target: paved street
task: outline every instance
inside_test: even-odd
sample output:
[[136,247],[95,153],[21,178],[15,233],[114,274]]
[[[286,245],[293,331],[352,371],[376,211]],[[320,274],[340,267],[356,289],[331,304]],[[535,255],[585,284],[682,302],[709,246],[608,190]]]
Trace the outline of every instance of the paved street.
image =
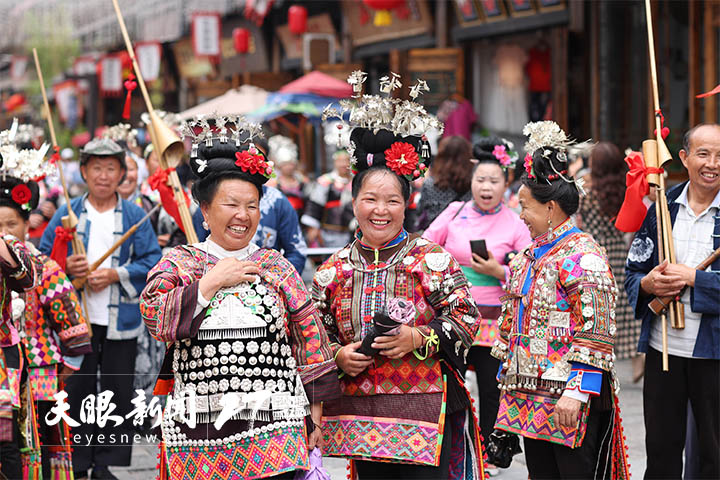
[[[635,478],[641,478],[645,467],[644,440],[644,428],[642,416],[642,382],[634,385],[631,381],[631,375],[632,369],[630,361],[623,361],[618,364],[618,369],[622,385],[620,397],[621,410],[630,456],[631,472]],[[134,446],[132,464],[129,468],[113,468],[112,471],[123,480],[149,480],[154,478],[158,451],[157,445],[147,444]],[[518,454],[510,468],[501,472],[496,478],[503,480],[527,480],[527,472],[523,456]],[[333,480],[344,480],[346,476],[346,461],[326,458],[324,463]]]

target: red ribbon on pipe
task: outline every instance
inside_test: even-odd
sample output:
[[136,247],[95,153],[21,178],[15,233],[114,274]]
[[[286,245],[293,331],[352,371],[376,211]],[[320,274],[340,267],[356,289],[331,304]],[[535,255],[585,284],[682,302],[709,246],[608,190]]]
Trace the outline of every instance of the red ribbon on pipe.
[[[169,168],[165,170],[158,168],[155,173],[148,178],[148,183],[152,189],[158,191],[163,207],[167,212],[176,222],[183,232],[185,232],[184,227],[177,203],[176,204],[174,193],[172,189],[168,184],[168,179],[171,172],[175,170],[174,168]],[[190,205],[190,200],[186,193],[183,191],[184,196],[187,204]]]
[[626,189],[624,201],[615,221],[615,227],[624,232],[636,232],[641,226],[646,214],[647,210],[643,202],[643,197],[649,193],[649,186],[647,179],[647,174],[663,174],[665,169],[653,167],[646,167],[642,155],[638,152],[633,152],[624,159],[629,167],[629,171],[626,175]]
[[55,260],[64,271],[66,267],[66,262],[68,251],[68,243],[72,241],[75,229],[67,229],[62,226],[57,226],[55,230],[55,237],[50,256],[53,260]]

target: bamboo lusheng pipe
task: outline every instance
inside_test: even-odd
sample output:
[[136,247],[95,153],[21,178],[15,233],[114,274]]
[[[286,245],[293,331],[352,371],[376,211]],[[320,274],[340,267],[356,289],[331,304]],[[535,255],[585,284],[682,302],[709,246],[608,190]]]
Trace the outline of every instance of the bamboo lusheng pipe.
[[[61,217],[61,223],[64,229],[72,232],[72,246],[74,254],[86,255],[86,252],[84,244],[77,233],[76,229],[78,222],[78,218],[72,209],[68,189],[64,175],[62,165],[62,161],[57,161],[56,165],[60,178],[67,207],[68,215]],[[41,89],[42,97],[53,149],[57,149],[58,147],[54,126],[41,68],[36,48],[33,48],[33,55],[37,73]],[[88,311],[87,306],[86,295],[82,291],[80,292],[83,311],[85,312],[90,335],[92,335],[90,320],[87,316]]]
[[[656,297],[650,302],[649,307],[656,315],[663,313],[668,307],[673,300],[680,298],[688,287],[687,284],[677,296]],[[696,270],[703,271],[707,268],[720,257],[720,247],[714,251],[699,264],[695,268]]]
[[[136,78],[146,105],[151,122],[149,128],[154,149],[157,153],[160,168],[166,170],[171,166],[175,167],[184,153],[184,147],[181,141],[157,115],[154,109],[143,77],[121,12],[117,0],[112,0],[123,38],[134,69]],[[187,205],[185,195],[176,172],[174,168],[168,175],[168,184],[172,188],[181,218],[183,229],[189,244],[197,243],[198,239],[192,222],[192,218]]]
[[[98,269],[104,261],[116,251],[130,236],[134,234],[141,225],[150,218],[156,210],[162,206],[159,204],[154,207],[139,221],[128,229],[118,241],[117,241],[99,258],[89,266],[88,273],[91,273]],[[73,286],[77,289],[83,288],[87,280],[87,276],[75,278],[72,282]]]
[[[662,263],[665,258],[665,254],[666,250],[664,242],[663,227],[663,216],[660,198],[664,198],[664,189],[660,189],[660,179],[663,173],[649,173],[647,176],[648,183],[654,185],[656,189],[656,199],[655,204],[656,220],[658,263]],[[657,144],[656,140],[646,140],[642,142],[643,157],[646,167],[656,169],[658,168]],[[662,367],[663,371],[669,371],[669,366],[667,328],[667,320],[665,312],[661,312],[660,319],[661,325],[662,353]]]
[[[655,123],[655,134],[657,145],[657,166],[662,167],[672,161],[672,157],[662,137],[662,126],[655,53],[652,14],[650,0],[645,0],[646,20],[648,39],[648,47],[654,107]],[[672,232],[672,227],[665,192],[665,181],[663,176],[659,174],[659,182],[656,203],[660,203],[660,210],[663,229],[658,231],[658,235],[662,235],[665,248],[665,256],[670,263],[676,263]],[[674,329],[684,329],[684,308],[680,302],[674,300],[669,309],[671,325]]]

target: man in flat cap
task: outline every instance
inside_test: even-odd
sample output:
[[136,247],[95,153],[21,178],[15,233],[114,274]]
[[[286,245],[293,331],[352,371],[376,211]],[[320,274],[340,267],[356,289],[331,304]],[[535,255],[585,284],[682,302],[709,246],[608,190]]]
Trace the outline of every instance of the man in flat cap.
[[[138,335],[143,327],[138,306],[138,296],[144,287],[147,273],[161,258],[161,251],[150,223],[146,222],[93,272],[89,272],[89,266],[101,257],[127,231],[146,214],[141,208],[121,198],[116,191],[126,174],[125,151],[111,139],[98,138],[91,141],[81,150],[80,169],[89,193],[71,200],[71,206],[78,218],[77,232],[85,245],[86,255],[75,254],[69,244],[66,272],[71,277],[87,277],[85,292],[86,314],[92,325],[92,353],[84,356],[78,372],[69,379],[66,385],[67,401],[70,405],[69,416],[81,424],[72,429],[71,441],[79,433],[83,442],[73,444],[73,467],[76,479],[87,478],[88,470],[92,469],[92,478],[117,478],[109,471],[108,466],[129,466],[131,461],[132,420],[124,418],[133,408],[131,401],[134,397],[133,380]],[[116,407],[111,414],[122,416],[124,421],[118,426],[110,419],[100,428],[96,418],[94,423],[81,422],[80,410],[88,396],[95,395],[95,406],[107,391]],[[48,225],[41,240],[40,250],[47,254],[51,252],[57,227],[61,225],[61,217],[67,215],[67,204],[57,211]],[[99,390],[95,377],[100,372]]]

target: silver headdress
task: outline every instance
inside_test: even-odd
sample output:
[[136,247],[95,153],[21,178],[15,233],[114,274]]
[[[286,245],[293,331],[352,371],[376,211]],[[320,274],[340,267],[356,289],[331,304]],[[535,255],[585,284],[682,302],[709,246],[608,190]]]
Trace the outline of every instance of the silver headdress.
[[[182,124],[182,120],[178,114],[161,110],[155,110],[156,115],[169,127],[174,130],[176,130]],[[145,112],[141,114],[141,119],[142,123],[146,126],[150,126],[151,122],[149,114]]]
[[10,129],[0,132],[0,157],[1,161],[0,170],[1,177],[11,176],[26,182],[33,180],[36,181],[56,172],[55,161],[46,161],[45,156],[50,148],[49,144],[45,143],[38,149],[19,149],[16,144],[19,127],[17,119],[14,119]]
[[288,162],[297,163],[298,161],[298,147],[291,139],[282,135],[274,135],[268,139],[269,157],[277,164],[290,163]]
[[182,138],[190,138],[192,143],[190,158],[196,162],[199,172],[203,171],[207,165],[206,161],[198,158],[198,148],[201,142],[205,142],[206,146],[212,146],[215,139],[222,143],[233,142],[237,148],[246,143],[250,144],[248,150],[256,151],[254,139],[264,137],[261,125],[248,120],[243,116],[221,116],[217,115],[209,116],[201,115],[180,125],[179,132]]
[[14,140],[16,144],[27,144],[29,143],[35,145],[37,141],[41,140],[44,136],[44,130],[40,127],[30,124],[25,124],[21,125],[18,125],[17,132]]
[[[548,184],[552,180],[554,176],[568,183],[574,183],[581,197],[585,195],[582,179],[578,180],[567,176],[568,150],[577,143],[567,136],[565,132],[560,128],[558,124],[552,121],[540,121],[526,124],[523,130],[523,134],[529,137],[524,146],[526,153],[526,170],[531,177],[535,176],[532,161],[532,157],[536,151],[540,151],[543,158],[548,159],[548,163],[555,174],[544,179]],[[549,157],[553,154],[554,149],[557,160],[566,164],[566,167],[559,171]],[[530,158],[528,162],[528,155]]]
[[130,124],[119,123],[109,127],[102,132],[102,138],[107,138],[116,142],[119,141],[123,141],[131,148],[137,147],[137,130],[132,128]]
[[[360,127],[372,130],[375,134],[381,128],[403,136],[414,135],[421,136],[431,129],[436,129],[442,132],[444,126],[436,117],[428,113],[424,107],[415,102],[418,96],[429,89],[426,82],[419,80],[410,89],[410,95],[413,101],[396,99],[390,96],[393,90],[401,87],[400,76],[394,73],[380,78],[380,90],[388,96],[372,95],[362,95],[362,85],[368,76],[365,72],[355,71],[349,76],[347,81],[353,88],[354,94],[352,99],[339,100],[340,109],[329,106],[324,109],[322,119],[337,118],[347,126],[352,127]],[[347,123],[345,121],[346,114],[349,114]]]

